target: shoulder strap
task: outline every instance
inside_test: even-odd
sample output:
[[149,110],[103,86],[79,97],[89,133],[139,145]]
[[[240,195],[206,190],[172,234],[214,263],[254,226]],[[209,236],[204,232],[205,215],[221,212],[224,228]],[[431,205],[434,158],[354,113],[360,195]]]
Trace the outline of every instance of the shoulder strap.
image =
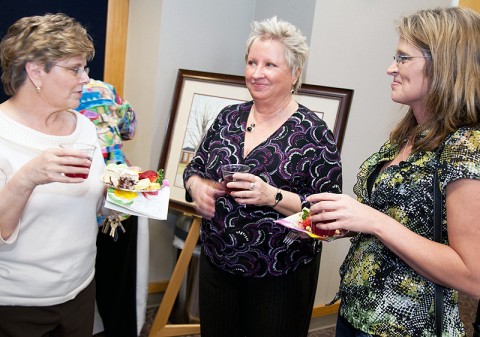
[[[438,175],[438,171],[440,167],[440,155],[443,149],[443,145],[436,151],[435,166],[433,181],[433,203],[434,201],[433,210],[434,234],[434,241],[441,243],[442,241],[442,196],[439,185],[440,183]],[[443,286],[435,284],[435,299],[434,303],[435,325],[435,333],[437,337],[442,337],[443,309]]]

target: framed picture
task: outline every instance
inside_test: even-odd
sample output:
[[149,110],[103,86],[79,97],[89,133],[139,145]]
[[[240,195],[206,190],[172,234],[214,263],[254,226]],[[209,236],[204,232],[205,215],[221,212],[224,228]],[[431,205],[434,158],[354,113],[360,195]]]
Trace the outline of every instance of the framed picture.
[[[160,157],[159,168],[164,168],[166,177],[170,184],[170,206],[179,210],[195,213],[191,204],[185,201],[185,190],[183,186],[183,173],[186,166],[192,159],[202,138],[222,108],[230,104],[235,104],[247,101],[252,99],[246,87],[244,77],[240,76],[179,69],[177,77],[171,111],[162,153]],[[353,95],[353,90],[313,85],[303,84],[294,97],[295,101],[309,108],[322,118],[332,131],[337,142],[337,147],[341,150],[348,115]]]

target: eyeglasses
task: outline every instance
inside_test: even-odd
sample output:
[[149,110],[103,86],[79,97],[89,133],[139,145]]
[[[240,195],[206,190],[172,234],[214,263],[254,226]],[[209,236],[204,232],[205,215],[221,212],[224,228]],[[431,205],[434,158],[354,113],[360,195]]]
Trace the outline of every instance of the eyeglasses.
[[394,55],[393,58],[396,61],[397,65],[402,64],[403,64],[408,61],[414,58],[429,58],[432,56],[416,56],[398,55]]
[[60,67],[71,71],[78,77],[79,77],[84,73],[89,74],[90,68],[88,67],[69,67],[55,64],[54,66]]

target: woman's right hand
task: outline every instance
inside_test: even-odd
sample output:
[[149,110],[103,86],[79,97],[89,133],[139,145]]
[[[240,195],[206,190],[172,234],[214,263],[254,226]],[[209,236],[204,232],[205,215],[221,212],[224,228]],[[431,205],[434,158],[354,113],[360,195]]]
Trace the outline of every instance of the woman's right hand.
[[347,194],[325,193],[311,194],[307,199],[311,204],[310,210],[311,214],[311,221],[317,224],[319,229],[326,230],[344,229],[353,232],[361,232],[376,235],[375,228],[385,222],[391,220],[391,217],[382,213],[367,205],[361,203]]
[[28,162],[15,174],[18,180],[17,183],[22,184],[26,187],[32,189],[36,186],[54,182],[67,183],[80,183],[85,180],[82,178],[75,178],[67,177],[65,173],[79,172],[88,173],[89,168],[83,168],[79,166],[90,167],[91,161],[87,156],[76,150],[57,148],[52,148],[46,150],[39,155]]
[[90,166],[91,161],[84,156],[79,151],[57,148],[53,148],[45,151],[28,162],[17,171],[7,180],[5,185],[0,187],[0,199],[7,201],[0,204],[0,230],[2,239],[6,240],[12,235],[17,227],[22,213],[32,193],[36,186],[54,182],[69,183],[79,183],[85,180],[81,178],[72,178],[65,176],[65,173],[83,172],[89,169],[73,166]]
[[215,214],[215,201],[217,197],[225,194],[225,190],[223,184],[217,182],[212,180],[204,179],[198,176],[193,176],[187,181],[187,186],[191,186],[189,193],[195,203],[194,207],[198,214],[204,218],[209,219],[213,218]]

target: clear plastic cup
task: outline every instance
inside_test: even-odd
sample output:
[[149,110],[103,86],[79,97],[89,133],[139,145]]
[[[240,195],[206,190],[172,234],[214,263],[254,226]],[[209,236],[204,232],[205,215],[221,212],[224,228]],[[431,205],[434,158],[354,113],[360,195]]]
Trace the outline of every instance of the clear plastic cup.
[[[72,149],[80,151],[83,153],[87,154],[89,159],[92,160],[96,148],[94,145],[81,143],[63,143],[65,144],[60,144],[60,147],[63,148],[68,149]],[[89,178],[88,177],[88,172],[87,174],[81,173],[65,173],[65,176],[75,178],[79,177],[85,179]],[[81,167],[90,168],[90,166],[76,165],[72,165],[76,167]]]
[[311,223],[311,229],[313,234],[320,236],[323,240],[330,241],[335,239],[335,238],[344,236],[348,231],[349,230],[341,229],[325,230],[318,228],[317,228],[316,224],[321,223],[330,223],[336,221],[334,220],[328,220],[330,221],[326,221]]
[[234,172],[235,173],[245,173],[249,172],[249,168],[250,169],[248,165],[240,164],[226,164],[228,165],[223,165],[221,168],[222,172],[223,180],[227,194],[229,194],[233,191],[241,190],[243,189],[236,189],[228,188],[226,185],[229,182],[235,181],[233,177]]

